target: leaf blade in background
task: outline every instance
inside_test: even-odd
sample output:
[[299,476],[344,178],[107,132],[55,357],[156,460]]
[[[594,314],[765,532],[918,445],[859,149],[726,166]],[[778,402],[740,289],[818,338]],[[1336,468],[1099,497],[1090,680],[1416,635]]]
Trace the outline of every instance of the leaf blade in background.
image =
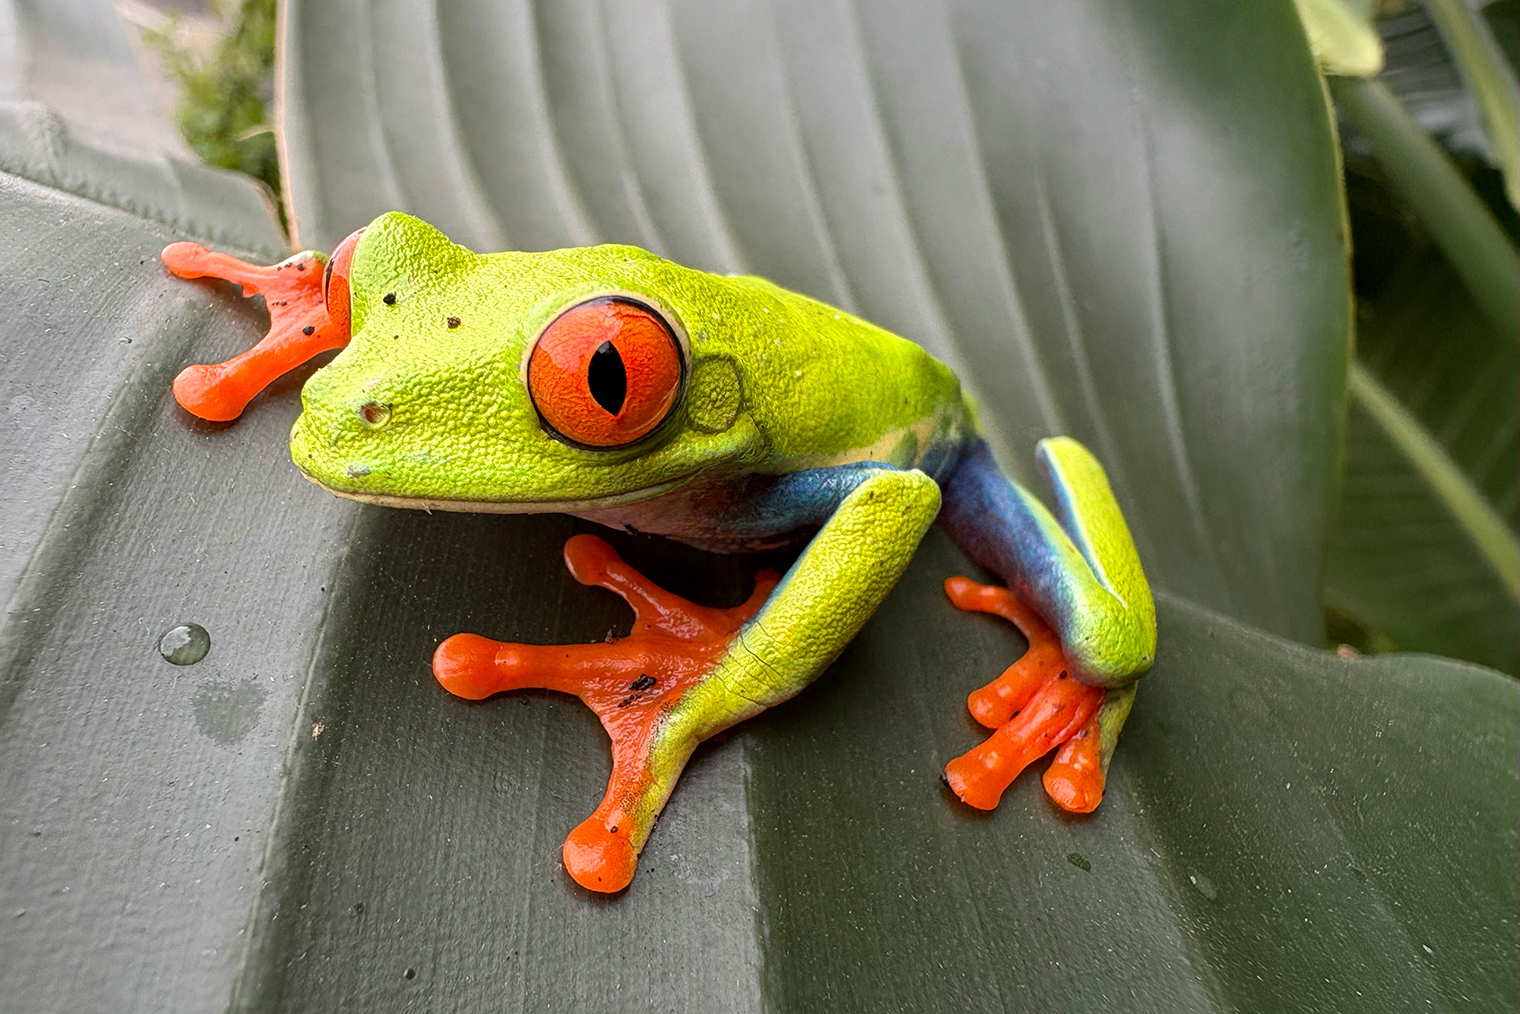
[[1370,371],[1358,364],[1352,369],[1351,388],[1353,400],[1398,447],[1478,550],[1491,570],[1511,596],[1520,596],[1520,549],[1510,528],[1433,437],[1426,432],[1412,413],[1395,398]]
[[153,89],[143,75],[132,43],[108,5],[95,0],[51,0],[41,3],[7,0],[0,31],[0,103],[30,102],[47,109],[71,128],[95,139],[111,139],[123,148],[139,152],[188,158],[189,149],[163,116]]
[[1380,81],[1331,76],[1329,86],[1338,110],[1369,145],[1392,186],[1410,204],[1493,327],[1501,334],[1520,335],[1520,296],[1513,282],[1520,274],[1520,255],[1490,210],[1437,144],[1426,136],[1389,88]]
[[[1475,661],[1515,674],[1520,668],[1515,599],[1475,540],[1375,417],[1354,401],[1348,436],[1346,486],[1327,566],[1326,603],[1368,629],[1387,635],[1399,648],[1436,652]],[[1358,357],[1369,374],[1411,413],[1431,441],[1450,458],[1494,518],[1494,525],[1512,540],[1520,512],[1520,397],[1512,380],[1520,373],[1520,355],[1516,343],[1495,332],[1457,281],[1455,273],[1435,251],[1415,245],[1381,287],[1381,292],[1364,311]]]

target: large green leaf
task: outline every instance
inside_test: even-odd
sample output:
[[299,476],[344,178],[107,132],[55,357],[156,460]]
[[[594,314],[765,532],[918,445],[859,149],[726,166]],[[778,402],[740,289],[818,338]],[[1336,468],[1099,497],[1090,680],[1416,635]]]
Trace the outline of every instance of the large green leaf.
[[304,244],[328,245],[390,207],[413,211],[475,249],[552,247],[603,240],[634,242],[703,268],[753,271],[852,309],[921,343],[954,364],[978,396],[1004,462],[1027,477],[1036,438],[1062,431],[1086,441],[1107,465],[1150,573],[1161,585],[1271,630],[1317,644],[1322,638],[1318,593],[1325,522],[1331,508],[1350,320],[1339,180],[1324,98],[1292,4],[1193,0],[1144,4],[890,3],[856,11],[848,3],[725,3],[399,4],[375,11],[354,1],[291,4],[286,21],[282,126],[293,221]]
[[[426,667],[438,638],[461,629],[542,642],[597,639],[629,618],[615,598],[571,582],[556,559],[571,520],[414,514],[338,502],[298,478],[283,451],[301,377],[282,382],[232,427],[194,423],[167,396],[181,364],[228,355],[258,334],[258,316],[229,291],[167,278],[152,258],[166,240],[237,216],[182,165],[177,219],[131,205],[141,161],[91,149],[88,197],[0,175],[0,394],[16,434],[0,445],[0,802],[0,1010],[354,1009],[662,1010],[1344,1009],[1515,1005],[1516,685],[1490,672],[1413,655],[1345,663],[1163,594],[1161,655],[1129,726],[1105,809],[1086,821],[1057,816],[1027,776],[992,817],[971,816],[939,788],[938,765],[978,740],[960,701],[1021,650],[1006,626],[949,608],[938,583],[966,564],[936,532],[879,618],[815,689],[701,751],[651,842],[634,887],[612,900],[580,894],[556,867],[559,840],[594,804],[607,771],[604,736],[574,700],[532,693],[471,705],[445,696]],[[1280,633],[1310,641],[1345,352],[1346,292],[1333,157],[1306,46],[1286,5],[1176,4],[1155,10],[955,11],[926,27],[801,7],[734,42],[716,10],[557,8],[498,36],[486,11],[385,9],[330,25],[327,60],[351,44],[389,55],[317,89],[363,116],[445,37],[454,56],[497,50],[495,63],[456,68],[468,120],[386,111],[396,165],[425,166],[407,131],[485,122],[469,144],[511,155],[513,242],[541,244],[629,190],[629,163],[562,140],[604,121],[546,112],[616,56],[649,87],[619,86],[620,108],[651,117],[629,144],[708,137],[689,159],[637,177],[642,205],[687,260],[761,268],[803,288],[835,293],[969,365],[1014,462],[1051,422],[1027,406],[1010,351],[1037,358],[1060,420],[1105,452],[1145,529],[1147,563],[1173,588]],[[742,596],[752,563],[614,535],[631,560],[678,591],[715,603]],[[337,146],[324,174],[436,218],[469,190],[423,187],[406,203]],[[617,19],[621,46],[571,68],[560,16]],[[212,654],[186,670],[158,658],[157,636],[186,619],[212,631]],[[515,55],[557,75],[558,91],[502,86]],[[759,82],[787,83],[798,101],[725,112]],[[510,136],[484,100],[524,102],[540,118]],[[289,157],[314,167],[338,120]],[[657,99],[674,88],[701,114],[673,119]],[[649,60],[647,29],[691,63]],[[323,12],[301,6],[286,23],[300,37]],[[862,99],[875,84],[881,117],[852,121]],[[568,184],[559,164],[617,185]],[[253,249],[272,218],[236,226]],[[466,216],[441,224],[485,247]],[[434,99],[426,72],[410,81],[412,100]],[[780,109],[800,133],[767,135]]]

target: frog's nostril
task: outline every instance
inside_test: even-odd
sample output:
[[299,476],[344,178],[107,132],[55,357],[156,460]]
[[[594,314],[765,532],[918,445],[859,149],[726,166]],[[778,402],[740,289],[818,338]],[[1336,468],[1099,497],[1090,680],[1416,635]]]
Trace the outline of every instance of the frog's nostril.
[[389,406],[373,402],[367,402],[358,408],[358,415],[366,425],[377,429],[386,425],[391,415],[391,410]]

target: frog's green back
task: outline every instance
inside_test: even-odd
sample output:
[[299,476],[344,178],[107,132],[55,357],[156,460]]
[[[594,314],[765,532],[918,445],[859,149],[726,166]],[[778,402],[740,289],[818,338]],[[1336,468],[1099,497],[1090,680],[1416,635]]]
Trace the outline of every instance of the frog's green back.
[[703,305],[712,305],[710,326],[695,310],[698,321],[692,344],[732,350],[747,389],[764,394],[745,403],[761,430],[767,434],[781,470],[862,460],[879,460],[901,465],[915,464],[933,437],[960,436],[967,422],[958,379],[952,371],[915,344],[845,312],[756,277],[718,277],[660,262],[676,273],[690,277]]

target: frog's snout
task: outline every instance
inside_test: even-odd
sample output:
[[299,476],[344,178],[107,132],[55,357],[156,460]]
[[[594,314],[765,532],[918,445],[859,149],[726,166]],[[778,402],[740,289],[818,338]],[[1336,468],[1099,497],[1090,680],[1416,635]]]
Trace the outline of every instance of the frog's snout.
[[329,489],[344,490],[357,488],[373,475],[385,456],[382,445],[376,442],[393,419],[394,402],[375,389],[379,385],[371,381],[347,397],[309,399],[291,431],[290,448],[293,461],[306,475]]

